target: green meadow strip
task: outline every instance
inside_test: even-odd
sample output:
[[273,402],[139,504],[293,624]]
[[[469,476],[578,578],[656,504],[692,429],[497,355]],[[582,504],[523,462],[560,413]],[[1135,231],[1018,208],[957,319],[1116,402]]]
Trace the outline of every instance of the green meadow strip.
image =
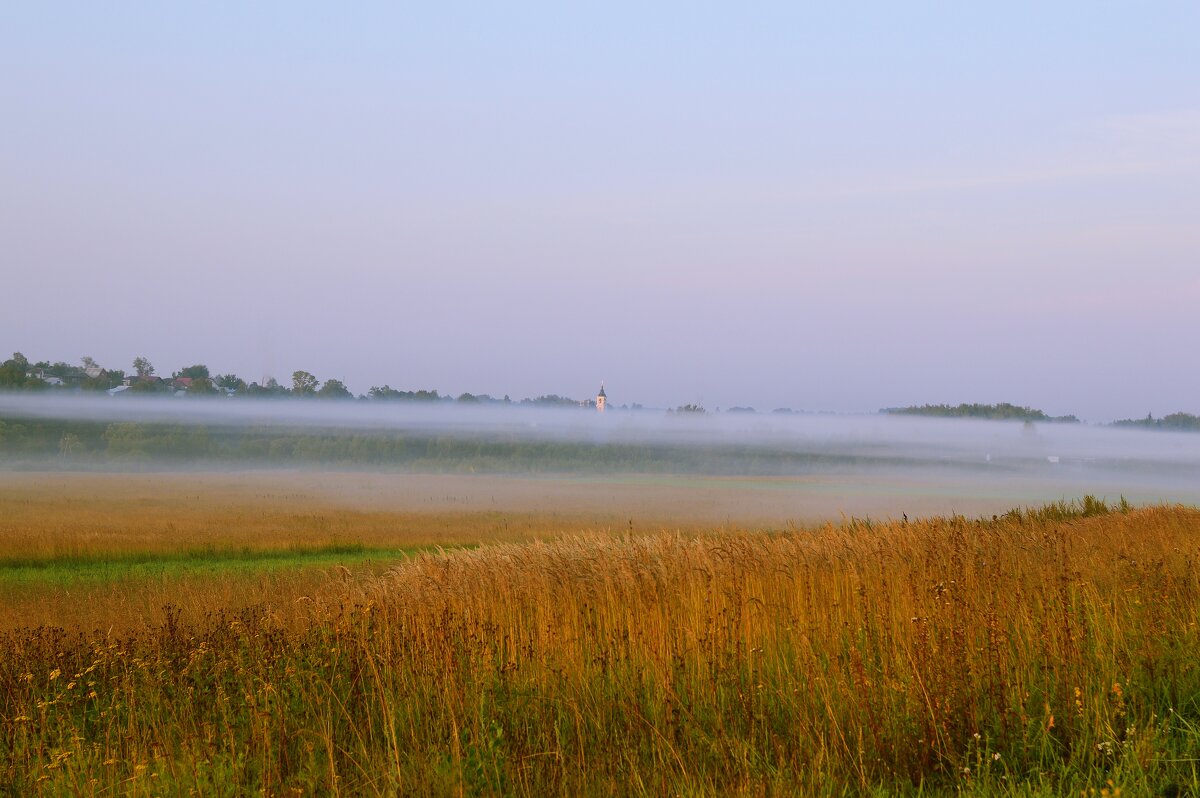
[[45,558],[0,558],[0,585],[66,584],[170,577],[210,573],[217,574],[284,570],[294,568],[315,568],[402,560],[431,547],[374,548],[358,544],[332,544],[326,546],[266,549],[239,548],[235,549],[211,548],[159,553],[149,552],[134,552],[95,556],[67,555]]

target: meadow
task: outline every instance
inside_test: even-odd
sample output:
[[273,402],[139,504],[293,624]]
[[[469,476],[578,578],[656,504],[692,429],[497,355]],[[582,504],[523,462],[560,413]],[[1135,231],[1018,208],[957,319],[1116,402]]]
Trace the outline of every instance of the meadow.
[[1200,792],[1200,513],[1183,505],[1139,507],[1089,498],[1004,513],[745,526],[686,514],[631,519],[617,507],[563,505],[522,510],[502,497],[489,505],[445,492],[403,502],[333,498],[314,489],[267,489],[261,482],[188,476],[72,479],[26,474],[0,485],[0,793],[16,795],[775,794],[834,795],[1191,795]]

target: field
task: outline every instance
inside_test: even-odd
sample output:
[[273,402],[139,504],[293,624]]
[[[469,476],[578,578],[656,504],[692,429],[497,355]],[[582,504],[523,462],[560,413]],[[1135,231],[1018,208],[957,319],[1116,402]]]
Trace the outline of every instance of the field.
[[905,481],[670,478],[544,479],[333,474],[31,474],[0,475],[0,793],[13,795],[416,794],[1194,795],[1200,787],[1200,513],[1185,506],[1138,506],[1090,498],[1009,512],[1015,494],[1045,498],[1019,483],[927,489]]

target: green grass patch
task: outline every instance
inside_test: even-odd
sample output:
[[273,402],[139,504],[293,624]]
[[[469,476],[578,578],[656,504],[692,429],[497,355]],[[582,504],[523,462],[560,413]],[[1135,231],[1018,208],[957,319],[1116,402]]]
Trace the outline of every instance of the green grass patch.
[[46,558],[0,558],[0,586],[59,586],[132,580],[152,580],[211,574],[215,576],[277,571],[300,568],[326,568],[336,566],[388,565],[432,547],[399,547],[387,548],[369,547],[359,544],[331,544],[326,546],[259,549],[246,547],[225,549],[215,547],[168,552],[134,552],[104,555],[64,555]]

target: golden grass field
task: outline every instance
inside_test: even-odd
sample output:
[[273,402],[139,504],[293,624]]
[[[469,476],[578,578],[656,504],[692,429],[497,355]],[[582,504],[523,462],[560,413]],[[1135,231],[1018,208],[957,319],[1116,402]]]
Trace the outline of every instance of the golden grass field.
[[1200,513],[1178,505],[1137,508],[1094,501],[979,517],[743,525],[672,510],[667,499],[633,518],[628,503],[537,505],[512,493],[438,491],[448,482],[378,483],[358,496],[335,478],[295,482],[207,475],[135,476],[7,475],[0,485],[0,795],[773,794],[1192,795],[1200,785]]
[[[629,520],[612,511],[566,503],[523,511],[527,496],[502,483],[485,485],[487,499],[467,495],[462,478],[388,478],[331,474],[9,474],[0,474],[0,629],[21,625],[60,625],[75,628],[134,629],[162,619],[162,607],[169,602],[192,618],[209,611],[305,593],[345,567],[368,571],[389,567],[415,551],[537,539],[629,527]],[[501,509],[490,502],[499,487],[508,501]],[[696,528],[692,519],[672,528]]]

